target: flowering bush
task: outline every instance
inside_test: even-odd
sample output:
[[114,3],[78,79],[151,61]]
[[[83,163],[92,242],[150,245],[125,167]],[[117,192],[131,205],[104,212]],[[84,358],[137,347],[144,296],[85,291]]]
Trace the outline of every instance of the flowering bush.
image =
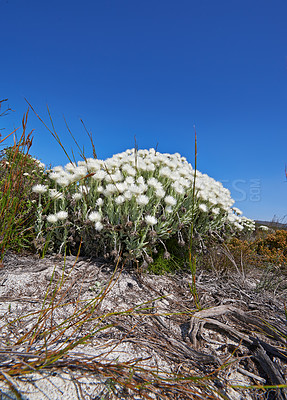
[[[254,222],[241,216],[240,210],[231,207],[234,202],[230,196],[230,192],[218,182],[206,175],[194,170],[184,157],[177,154],[162,154],[153,150],[138,150],[132,149],[116,155],[104,161],[90,158],[76,164],[70,163],[64,167],[58,166],[49,171],[47,185],[38,185],[33,188],[34,192],[39,193],[39,204],[40,210],[37,228],[38,236],[43,235],[50,241],[47,250],[60,251],[66,243],[72,249],[76,247],[81,239],[83,248],[86,254],[97,255],[117,256],[121,253],[128,258],[136,260],[144,258],[148,263],[152,261],[152,255],[160,244],[165,248],[165,240],[173,236],[177,237],[179,244],[183,245],[187,242],[184,233],[193,223],[196,236],[203,240],[207,234],[221,235],[233,233],[245,229],[254,230]],[[193,185],[195,176],[195,193],[193,193]]]

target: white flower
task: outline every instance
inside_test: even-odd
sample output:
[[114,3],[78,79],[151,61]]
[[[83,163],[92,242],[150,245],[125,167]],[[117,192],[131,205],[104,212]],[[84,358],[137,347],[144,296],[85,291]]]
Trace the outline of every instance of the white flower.
[[138,154],[145,156],[148,155],[149,151],[145,149],[140,149],[139,151],[138,149]]
[[122,171],[117,170],[112,176],[113,181],[116,182],[121,182],[124,178],[121,172]]
[[99,160],[91,158],[88,158],[87,161],[86,165],[89,172],[90,173],[94,173],[101,169],[102,165],[102,162]]
[[93,222],[97,222],[101,221],[101,217],[102,218],[100,213],[96,211],[92,212],[91,212],[88,217],[89,220]]
[[164,199],[166,204],[170,206],[175,206],[177,202],[175,198],[172,196],[169,195],[164,198],[166,199]]
[[136,183],[135,182],[135,181],[133,177],[132,176],[128,176],[127,178],[126,176],[125,183],[129,185]]
[[105,178],[105,181],[108,182],[119,182],[123,180],[123,178],[122,174],[119,170],[117,171],[113,174],[107,174]]
[[156,189],[160,189],[162,188],[162,184],[155,178],[153,177],[147,180],[147,184],[151,187],[152,187]]
[[244,214],[243,213],[241,210],[236,207],[234,207],[232,208],[235,213],[235,214],[240,215]]
[[128,190],[124,192],[123,195],[124,196],[126,200],[131,200],[133,196],[133,193],[129,190]]
[[79,179],[80,179],[86,176],[88,173],[86,166],[77,166],[78,167],[74,168],[74,171],[73,172],[75,176]]
[[118,182],[120,183],[116,183],[118,184],[116,185],[119,192],[122,193],[128,188],[128,184],[125,182]]
[[160,199],[164,197],[165,195],[165,191],[163,189],[159,188],[160,189],[157,189],[155,193],[156,197],[160,198]]
[[212,208],[212,210],[211,210],[214,215],[218,215],[220,213],[220,209],[218,208]]
[[51,223],[56,223],[58,220],[57,216],[53,214],[51,214],[47,216],[47,221]]
[[120,195],[116,197],[115,200],[116,204],[120,205],[121,204],[125,202],[125,197],[122,195]]
[[110,170],[112,170],[119,165],[118,164],[117,156],[114,156],[114,157],[107,159],[104,164],[105,168],[105,169]]
[[172,207],[171,206],[167,206],[165,209],[166,213],[172,213],[173,211]]
[[62,166],[56,166],[55,167],[54,166],[52,170],[54,171],[52,172],[63,172],[64,171]]
[[29,173],[25,172],[24,174],[23,172],[23,176],[30,176]]
[[155,225],[157,223],[157,219],[153,216],[147,215],[145,218],[146,223],[149,225]]
[[140,185],[145,185],[145,181],[143,177],[141,176],[137,178],[137,183]]
[[201,203],[202,204],[199,204],[198,208],[202,211],[206,213],[207,211],[208,213],[208,208],[205,204]]
[[92,177],[93,179],[101,181],[106,177],[107,173],[107,172],[103,170],[100,170],[96,172]]
[[64,211],[58,211],[60,212],[56,213],[56,216],[58,220],[63,220],[67,219],[68,215],[68,212]]
[[105,203],[104,202],[102,198],[98,198],[96,202],[96,205],[100,207],[101,206]]
[[228,214],[227,218],[229,222],[233,223],[233,221],[234,223],[237,219],[236,215],[232,214]]
[[132,184],[131,186],[130,184],[129,190],[135,195],[141,195],[143,192],[144,194],[145,188],[141,185]]
[[130,165],[127,164],[123,166],[122,169],[125,172],[129,175],[131,176],[135,176],[136,174],[136,169],[134,168]]
[[216,198],[214,197],[209,197],[208,201],[209,199],[209,201],[212,205],[216,205],[218,202]]
[[116,192],[117,192],[117,187],[113,184],[108,184],[105,189],[104,191],[104,195],[106,196],[110,196]]
[[73,200],[77,200],[76,201],[81,199],[82,198],[82,194],[80,193],[76,193],[72,195]]
[[51,199],[55,200],[58,199],[62,199],[64,198],[63,194],[54,189],[49,189],[49,197],[50,195]]
[[183,186],[183,187],[188,188],[191,186],[191,181],[182,177],[180,177],[178,183]]
[[235,227],[239,230],[241,231],[245,228],[237,222],[234,222],[234,227]]
[[49,175],[49,177],[50,179],[55,180],[59,178],[60,176],[61,175],[57,172],[51,172]]
[[139,186],[141,193],[143,193],[147,191],[148,190],[148,186],[145,184],[140,184]]
[[169,167],[164,167],[160,169],[159,174],[161,176],[169,178],[172,176],[172,172]]
[[69,185],[70,183],[70,181],[67,176],[60,176],[56,179],[56,183],[62,187],[65,187]]
[[171,185],[177,194],[182,195],[186,192],[185,191],[183,187],[183,185],[182,187],[178,181],[176,181]]
[[136,202],[141,206],[147,205],[149,201],[149,198],[145,195],[140,195],[136,198]]
[[38,184],[34,186],[33,185],[32,190],[33,192],[38,194],[42,194],[46,192],[47,190],[47,185],[44,185]]
[[69,163],[65,166],[65,170],[71,173],[73,173],[75,168],[76,168],[76,165],[73,163]]
[[146,166],[146,170],[150,172],[156,171],[155,170],[155,165],[152,163],[147,163]]
[[142,171],[143,172],[147,170],[147,165],[144,161],[139,158],[137,161],[137,166],[138,170]]
[[180,175],[185,178],[190,178],[194,171],[191,169],[187,167],[184,167],[180,168],[178,172],[179,172]]
[[202,200],[207,201],[209,199],[209,195],[207,190],[200,190],[199,195]]
[[103,228],[103,224],[99,221],[98,220],[95,224],[95,228],[97,231],[101,231]]

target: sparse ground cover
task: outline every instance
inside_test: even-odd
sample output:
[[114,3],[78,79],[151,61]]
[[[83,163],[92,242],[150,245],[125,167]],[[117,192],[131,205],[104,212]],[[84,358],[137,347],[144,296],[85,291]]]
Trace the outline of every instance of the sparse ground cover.
[[1,207],[0,242],[2,259],[0,295],[1,311],[1,350],[0,377],[3,398],[40,398],[76,398],[106,399],[110,398],[233,399],[286,399],[287,325],[286,297],[287,235],[286,230],[256,229],[254,222],[242,217],[240,210],[234,208],[230,193],[218,182],[196,170],[188,162],[178,154],[161,154],[153,150],[132,149],[106,160],[88,159],[47,170],[40,162],[28,155],[32,142],[31,134],[26,135],[27,113],[22,124],[23,132],[20,140],[2,151],[0,177]]

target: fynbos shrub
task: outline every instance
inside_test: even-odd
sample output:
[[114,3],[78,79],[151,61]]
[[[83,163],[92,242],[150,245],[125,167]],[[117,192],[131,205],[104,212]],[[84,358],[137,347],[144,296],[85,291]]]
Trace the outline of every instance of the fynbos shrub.
[[162,154],[153,150],[138,150],[132,149],[116,155],[104,161],[90,158],[75,164],[70,163],[63,167],[55,167],[49,174],[50,183],[46,186],[36,187],[33,190],[41,195],[40,211],[38,220],[37,233],[49,240],[46,249],[52,251],[61,251],[67,243],[72,251],[82,238],[82,247],[85,254],[96,255],[117,256],[121,253],[124,257],[135,260],[144,259],[147,263],[151,263],[153,254],[160,244],[165,247],[165,240],[175,235],[181,245],[186,244],[186,232],[193,221],[195,234],[202,242],[207,234],[221,235],[228,234],[245,229],[253,229],[253,222],[239,215],[241,211],[231,208],[234,202],[230,196],[230,192],[218,182],[208,176],[197,171],[195,183],[195,194],[193,198],[193,183],[195,171],[185,158],[177,154]]

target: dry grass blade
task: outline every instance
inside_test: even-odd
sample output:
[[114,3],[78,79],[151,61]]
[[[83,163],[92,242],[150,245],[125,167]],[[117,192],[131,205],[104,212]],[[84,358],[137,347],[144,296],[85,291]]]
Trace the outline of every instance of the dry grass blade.
[[0,371],[0,374],[2,374],[4,378],[8,383],[9,387],[13,390],[12,391],[15,395],[17,400],[22,400],[22,396],[20,391],[17,389],[17,385],[11,377],[10,375],[3,371]]
[[55,129],[48,106],[47,107],[48,113],[52,127],[53,130],[50,129],[36,112],[32,105],[29,102],[25,97],[25,100],[34,113],[40,121],[52,135],[56,140],[63,150],[69,161],[72,162],[60,139]]
[[90,140],[93,152],[93,156],[96,160],[97,158],[97,154],[95,148],[94,141],[93,143],[92,133],[89,132],[86,127],[82,119],[80,119],[81,122],[86,132],[87,133]]

